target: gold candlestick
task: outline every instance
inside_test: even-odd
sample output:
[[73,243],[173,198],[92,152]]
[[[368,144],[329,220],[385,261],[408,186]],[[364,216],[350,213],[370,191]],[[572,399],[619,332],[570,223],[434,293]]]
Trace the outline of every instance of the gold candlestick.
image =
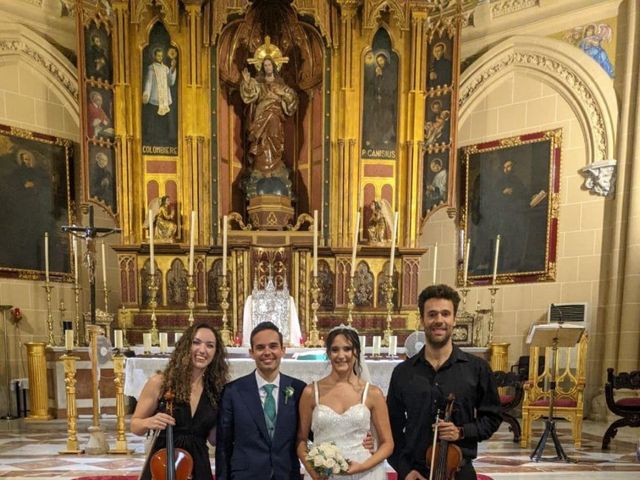
[[488,287],[491,295],[490,300],[489,323],[488,328],[488,332],[487,345],[491,345],[493,341],[494,319],[494,310],[496,298],[497,291],[499,290],[499,287],[492,286],[494,287]]
[[384,337],[383,335],[382,345],[388,347],[389,345],[389,340],[393,333],[391,327],[392,319],[391,314],[394,305],[393,300],[393,295],[395,291],[395,287],[393,285],[393,275],[387,275],[386,280],[384,284],[384,290],[386,298],[387,315],[386,322],[386,327],[384,331]]
[[127,339],[127,329],[130,319],[130,314],[124,305],[121,305],[118,311],[118,324],[119,328],[123,331],[123,347],[127,350],[130,345]]
[[323,344],[320,338],[317,326],[318,322],[317,311],[319,308],[319,295],[320,289],[317,275],[313,275],[311,281],[311,286],[310,290],[312,301],[311,305],[312,313],[312,326],[305,344],[306,347],[321,347]]
[[67,431],[68,435],[66,449],[58,452],[61,454],[79,454],[84,452],[79,447],[77,435],[77,420],[78,416],[76,402],[76,363],[79,358],[73,355],[71,351],[67,351],[67,353],[60,358],[64,364],[65,385],[67,405]]
[[348,318],[347,322],[350,327],[353,322],[353,318],[352,313],[354,308],[355,290],[355,281],[354,276],[350,276],[350,283],[347,289],[348,303]]
[[187,305],[189,309],[189,313],[188,322],[189,326],[192,326],[194,322],[194,315],[193,313],[195,305],[195,296],[196,288],[194,282],[194,275],[192,274],[187,276],[188,285],[187,286],[187,292],[188,296]]
[[74,317],[74,341],[77,346],[84,345],[84,330],[81,325],[80,304],[80,294],[81,288],[78,282],[76,280],[73,287],[74,293],[75,314]]
[[104,311],[108,313],[108,295],[110,291],[107,287],[106,285],[105,285],[102,290],[103,290],[104,306]]
[[134,452],[128,448],[125,432],[125,410],[124,387],[124,380],[125,358],[119,349],[115,349],[115,353],[113,356],[113,361],[114,381],[116,393],[116,435],[117,433],[115,448],[110,450],[111,453],[120,454],[129,454]]
[[223,343],[227,346],[233,346],[232,333],[228,326],[228,322],[227,311],[230,305],[227,300],[229,295],[230,289],[228,285],[227,276],[227,272],[222,273],[222,282],[219,288],[220,295],[221,299],[221,306],[223,313],[223,323],[222,328],[220,332],[222,337]]
[[150,276],[148,287],[150,297],[149,304],[152,312],[151,317],[151,321],[152,325],[150,330],[151,338],[151,342],[153,346],[159,346],[159,333],[157,327],[157,319],[156,315],[157,301],[157,296],[158,286],[156,280],[156,275],[154,274]]
[[54,337],[53,328],[53,323],[51,305],[51,292],[53,287],[49,281],[46,281],[43,287],[46,291],[47,303],[47,319],[48,341],[48,346],[54,346],[56,345]]

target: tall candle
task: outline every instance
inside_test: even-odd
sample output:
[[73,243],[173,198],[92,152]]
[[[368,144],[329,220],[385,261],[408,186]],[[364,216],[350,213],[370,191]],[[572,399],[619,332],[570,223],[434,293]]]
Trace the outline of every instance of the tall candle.
[[493,273],[492,284],[496,283],[498,265],[499,253],[500,247],[501,235],[497,235],[496,240],[495,254],[494,258]]
[[165,332],[159,332],[160,353],[167,353],[168,349],[168,334]]
[[464,253],[463,274],[464,275],[463,280],[463,286],[466,287],[467,283],[468,276],[469,258],[471,242],[469,238],[466,243],[466,245]]
[[45,232],[44,242],[45,252],[45,277],[47,284],[49,281],[49,237],[48,232]]
[[123,348],[124,341],[123,340],[123,331],[118,329],[114,330],[114,347],[117,349],[122,350]]
[[389,349],[388,353],[390,357],[395,357],[397,353],[397,336],[394,335],[389,337]]
[[72,247],[74,259],[74,272],[75,284],[78,284],[79,275],[78,254],[78,248],[77,239],[74,235],[72,238]]
[[154,247],[154,234],[153,217],[153,213],[150,209],[148,213],[149,235],[150,257],[150,271],[151,275],[155,275],[155,270]]
[[374,356],[380,355],[381,351],[381,336],[374,336],[372,345],[373,345],[372,351]]
[[101,245],[102,261],[102,271],[103,285],[105,289],[107,288],[107,284],[106,263],[106,254],[105,245],[103,241]]
[[65,330],[65,349],[68,351],[72,351],[74,347],[74,331],[70,329],[69,330]]
[[391,248],[389,268],[389,276],[393,276],[394,263],[395,251],[397,232],[399,217],[399,213],[396,211],[394,214],[394,218],[392,231]]
[[359,338],[360,343],[361,351],[364,355],[365,352],[366,344],[366,336],[364,335],[360,335]]
[[228,224],[227,217],[226,214],[223,218],[223,244],[222,273],[225,277],[227,273],[227,250]]
[[313,218],[313,275],[316,276],[318,275],[318,211],[314,209]]
[[432,284],[436,285],[437,271],[438,250],[438,244],[436,241],[434,248],[433,265],[432,280]]
[[360,218],[360,213],[359,209],[356,213],[356,217],[354,225],[353,234],[353,245],[352,250],[351,267],[351,271],[350,273],[351,277],[355,277],[356,263],[356,255],[357,251],[358,237]]
[[182,333],[178,332],[177,331],[174,335],[174,346],[179,341],[182,335]]
[[196,222],[196,215],[195,211],[191,211],[191,222],[190,229],[191,227],[190,236],[189,259],[189,269],[188,271],[189,275],[193,275],[194,263],[194,244],[195,240]]
[[143,333],[143,337],[144,353],[150,353],[152,344],[151,333]]

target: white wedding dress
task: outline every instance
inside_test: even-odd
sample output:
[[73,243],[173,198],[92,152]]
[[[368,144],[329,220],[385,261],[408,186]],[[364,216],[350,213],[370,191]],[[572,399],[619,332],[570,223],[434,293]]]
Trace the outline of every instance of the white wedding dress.
[[[347,460],[354,460],[360,463],[364,462],[372,454],[361,445],[367,434],[371,429],[371,412],[365,404],[369,383],[366,384],[361,402],[350,407],[342,415],[336,412],[328,406],[320,404],[317,383],[314,381],[315,407],[312,414],[312,423],[311,428],[313,432],[314,444],[320,444],[326,442],[333,442]],[[386,480],[386,473],[384,461],[369,470],[360,474],[350,475],[339,475],[332,477],[337,479],[362,480]],[[305,474],[305,479],[311,479],[309,475]]]

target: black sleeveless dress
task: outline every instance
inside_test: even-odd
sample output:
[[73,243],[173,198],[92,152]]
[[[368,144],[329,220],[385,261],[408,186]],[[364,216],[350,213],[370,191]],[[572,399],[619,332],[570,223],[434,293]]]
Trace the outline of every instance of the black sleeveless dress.
[[[176,424],[173,428],[174,446],[185,450],[190,453],[194,461],[193,472],[192,476],[193,480],[212,480],[212,472],[207,443],[210,431],[216,426],[217,412],[211,404],[205,392],[202,392],[196,411],[192,417],[190,404],[175,402],[173,412]],[[166,432],[162,431],[156,440],[152,453],[166,447]],[[147,464],[140,479],[151,480],[150,468]]]

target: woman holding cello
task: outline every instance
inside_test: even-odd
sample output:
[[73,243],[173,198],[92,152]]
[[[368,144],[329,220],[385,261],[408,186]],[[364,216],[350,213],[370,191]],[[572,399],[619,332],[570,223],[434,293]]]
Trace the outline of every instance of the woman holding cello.
[[[148,380],[141,394],[131,421],[131,432],[138,435],[145,435],[151,430],[160,431],[155,441],[141,478],[145,480],[166,480],[162,472],[158,472],[150,465],[163,463],[153,461],[154,454],[161,455],[160,451],[166,447],[166,430],[170,425],[172,432],[173,446],[187,452],[193,458],[193,471],[190,476],[195,480],[210,480],[212,476],[210,461],[206,442],[216,422],[218,404],[222,390],[228,379],[228,367],[225,347],[218,332],[211,326],[201,323],[188,328],[175,345],[175,349],[164,372],[156,374]],[[164,412],[163,399],[169,399],[172,404],[172,416]]]

